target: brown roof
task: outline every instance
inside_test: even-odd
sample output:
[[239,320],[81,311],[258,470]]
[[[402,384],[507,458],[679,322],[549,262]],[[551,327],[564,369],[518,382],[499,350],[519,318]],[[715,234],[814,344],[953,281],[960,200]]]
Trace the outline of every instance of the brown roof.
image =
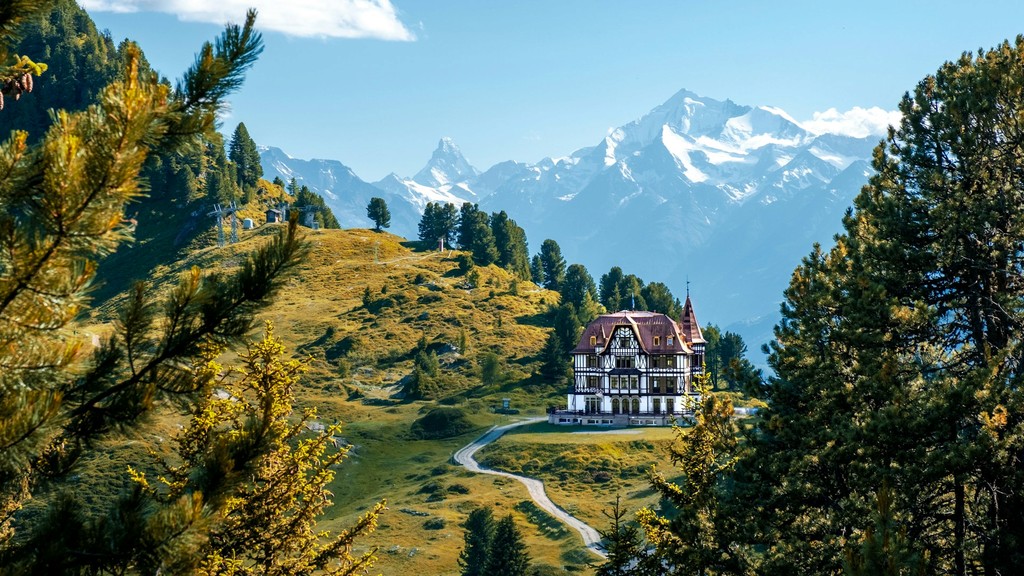
[[[608,345],[610,338],[618,326],[628,326],[637,338],[642,349],[648,354],[691,353],[679,325],[665,314],[645,311],[621,311],[616,313],[601,315],[589,324],[584,330],[574,353],[593,353],[595,346],[590,344],[591,335],[595,337],[597,347],[603,351]],[[658,346],[653,345],[655,335],[659,338]],[[667,344],[670,335],[673,340],[672,345]]]
[[680,331],[688,344],[702,344],[706,343],[702,335],[701,330],[694,313],[692,303],[688,294],[683,309],[679,323]]

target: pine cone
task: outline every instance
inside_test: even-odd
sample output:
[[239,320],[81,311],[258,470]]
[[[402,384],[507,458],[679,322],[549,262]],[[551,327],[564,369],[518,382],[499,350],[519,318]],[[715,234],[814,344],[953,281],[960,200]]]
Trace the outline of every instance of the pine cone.
[[22,76],[21,81],[21,86],[25,92],[31,93],[33,89],[33,79],[31,73],[27,73]]
[[17,101],[21,91],[21,87],[17,79],[9,79],[4,82],[2,90],[0,90],[3,93],[10,96],[14,96]]
[[0,110],[3,110],[4,105],[4,101],[3,94],[4,93],[0,92]]

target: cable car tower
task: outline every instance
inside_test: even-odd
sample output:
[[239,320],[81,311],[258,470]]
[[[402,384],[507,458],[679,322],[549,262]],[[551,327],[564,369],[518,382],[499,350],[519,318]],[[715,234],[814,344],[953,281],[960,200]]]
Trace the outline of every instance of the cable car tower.
[[238,222],[236,213],[239,209],[236,203],[232,201],[227,208],[223,208],[220,204],[215,204],[213,210],[208,213],[208,216],[215,216],[217,220],[218,240],[218,246],[222,247],[225,246],[224,215],[230,215],[231,221],[231,234],[230,239],[231,243],[238,243]]

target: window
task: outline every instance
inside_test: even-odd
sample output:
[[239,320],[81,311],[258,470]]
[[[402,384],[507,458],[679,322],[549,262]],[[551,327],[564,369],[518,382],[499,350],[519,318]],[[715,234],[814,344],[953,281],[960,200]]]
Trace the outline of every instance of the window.
[[597,340],[596,336],[592,335],[591,337],[590,335],[590,346],[592,346],[593,347],[597,345]]
[[587,367],[594,368],[598,366],[598,357],[594,355],[588,355],[587,358]]
[[638,377],[634,375],[629,377],[630,378],[629,385],[631,390],[637,390],[638,388]]
[[674,338],[673,336],[667,336],[666,340],[666,344],[669,346],[673,346]]
[[615,358],[615,368],[633,368],[634,364],[634,359],[631,357],[624,357],[620,356]]
[[669,356],[665,358],[666,363],[666,367],[670,367],[674,366],[673,357]]
[[594,376],[587,376],[587,387],[591,389],[597,389],[599,385],[599,381],[598,377]]
[[661,389],[661,378],[657,377],[652,377],[652,392],[656,393],[660,393]]
[[660,336],[654,336],[653,339],[653,346],[660,346]]

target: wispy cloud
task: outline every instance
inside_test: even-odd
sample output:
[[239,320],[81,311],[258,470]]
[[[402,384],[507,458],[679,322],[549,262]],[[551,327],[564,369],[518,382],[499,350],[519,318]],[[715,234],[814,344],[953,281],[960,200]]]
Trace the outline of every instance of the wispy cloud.
[[889,125],[898,125],[901,117],[899,111],[888,111],[878,107],[867,108],[855,107],[842,113],[833,107],[823,112],[815,112],[812,119],[801,122],[802,126],[809,131],[820,134],[830,133],[856,137],[860,138],[870,136],[885,136]]
[[115,12],[159,12],[177,15],[182,20],[221,24],[228,22],[241,22],[248,8],[255,7],[260,13],[258,25],[261,30],[278,32],[297,37],[369,38],[398,41],[413,41],[415,36],[400,19],[396,10],[389,0],[155,0],[78,0],[85,10]]

